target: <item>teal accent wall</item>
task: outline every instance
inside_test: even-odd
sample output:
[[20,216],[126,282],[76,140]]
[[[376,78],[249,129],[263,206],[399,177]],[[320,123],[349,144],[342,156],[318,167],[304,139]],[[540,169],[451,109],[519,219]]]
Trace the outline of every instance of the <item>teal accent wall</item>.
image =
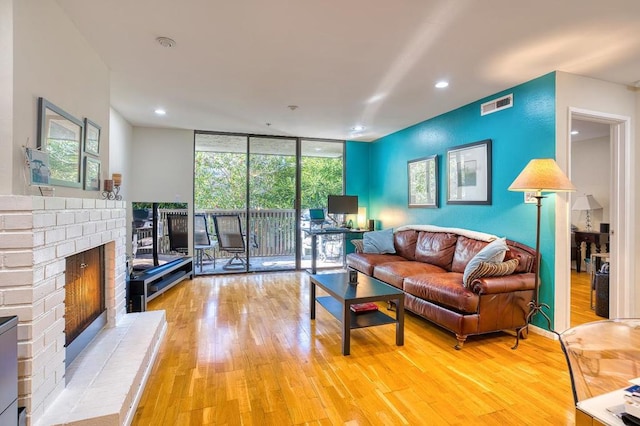
[[352,142],[348,141],[346,147],[345,162],[346,160],[345,194],[352,195],[358,195],[359,206],[369,208],[369,195],[370,191],[369,168],[371,143],[361,142]]
[[[367,179],[360,177],[365,173],[361,162],[349,156],[366,156],[360,143],[348,142],[347,147],[347,189],[367,192],[364,185],[368,186],[368,216],[379,221],[378,228],[388,228],[408,224],[431,224],[469,229],[500,235],[535,248],[536,214],[535,204],[523,204],[523,193],[507,191],[508,186],[532,158],[555,158],[555,72],[530,81],[389,135],[367,145],[369,162]],[[447,166],[445,161],[447,149],[480,140],[492,139],[492,205],[447,205]],[[439,164],[439,209],[408,208],[407,179],[407,161],[437,153]],[[553,313],[554,278],[555,194],[543,199],[541,222],[541,301],[550,305],[549,316]],[[513,107],[484,116],[480,115],[480,104],[513,92]],[[546,321],[539,322],[541,316],[536,316],[534,323],[546,327]]]

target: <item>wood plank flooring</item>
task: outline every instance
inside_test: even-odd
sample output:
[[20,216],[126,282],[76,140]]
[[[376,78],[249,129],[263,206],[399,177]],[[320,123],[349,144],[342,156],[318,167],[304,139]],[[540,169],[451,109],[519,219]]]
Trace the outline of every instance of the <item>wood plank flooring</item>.
[[133,425],[299,425],[477,425],[488,424],[557,425],[574,424],[574,409],[569,374],[559,342],[532,333],[513,351],[514,337],[506,333],[470,337],[461,351],[454,350],[455,336],[412,314],[406,315],[404,347],[395,347],[395,325],[353,330],[350,356],[341,356],[340,323],[319,306],[315,322],[309,319],[309,280],[304,272],[283,273],[204,277],[184,282],[151,302],[150,309],[165,309],[168,322],[167,334],[133,421]]
[[571,315],[570,319],[571,327],[589,322],[603,320],[607,319],[596,315],[594,310],[590,308],[591,302],[590,296],[591,282],[591,275],[584,271],[578,274],[575,270],[571,270]]

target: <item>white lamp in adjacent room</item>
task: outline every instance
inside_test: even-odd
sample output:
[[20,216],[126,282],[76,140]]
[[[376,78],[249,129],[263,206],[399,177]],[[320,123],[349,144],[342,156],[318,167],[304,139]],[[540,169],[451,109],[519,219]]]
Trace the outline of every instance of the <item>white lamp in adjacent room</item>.
[[591,214],[590,216],[592,210],[601,209],[602,207],[594,198],[592,195],[585,194],[577,197],[572,207],[572,210],[577,211],[586,211],[586,229],[588,232],[592,232]]

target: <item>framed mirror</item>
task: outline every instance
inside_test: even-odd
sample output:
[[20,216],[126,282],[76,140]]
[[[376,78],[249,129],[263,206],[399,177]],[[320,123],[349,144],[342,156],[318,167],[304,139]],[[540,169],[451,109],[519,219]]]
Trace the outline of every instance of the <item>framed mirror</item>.
[[82,169],[81,164],[84,123],[43,98],[39,98],[38,137],[38,148],[49,154],[50,178],[48,182],[52,185],[82,188]]

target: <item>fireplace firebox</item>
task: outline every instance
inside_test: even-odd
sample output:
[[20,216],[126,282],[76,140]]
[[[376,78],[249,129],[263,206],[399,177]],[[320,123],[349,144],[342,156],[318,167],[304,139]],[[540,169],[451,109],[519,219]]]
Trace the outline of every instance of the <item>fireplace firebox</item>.
[[105,305],[104,246],[100,246],[71,256],[66,259],[65,290],[65,327],[66,365],[68,366],[106,324],[107,320]]

